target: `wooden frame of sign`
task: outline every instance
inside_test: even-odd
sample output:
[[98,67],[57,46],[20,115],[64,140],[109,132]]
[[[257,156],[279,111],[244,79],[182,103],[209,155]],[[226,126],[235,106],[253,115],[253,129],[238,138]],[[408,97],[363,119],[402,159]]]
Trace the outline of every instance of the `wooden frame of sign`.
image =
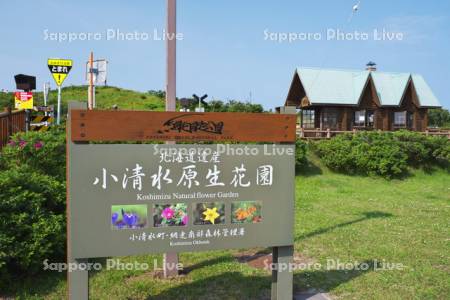
[[[130,149],[139,155],[141,147],[148,150],[149,145],[88,145],[90,141],[127,142],[165,141],[204,142],[265,142],[271,144],[277,143],[289,150],[295,149],[293,145],[296,138],[296,115],[287,110],[283,110],[284,114],[218,113],[189,113],[167,112],[125,111],[107,111],[87,110],[85,104],[77,103],[70,103],[67,125],[67,245],[68,263],[87,263],[89,258],[138,254],[145,253],[145,248],[133,244],[122,249],[114,249],[114,240],[118,235],[121,239],[126,233],[117,231],[110,233],[101,225],[102,221],[93,224],[100,227],[88,233],[80,222],[85,216],[80,215],[80,209],[97,210],[106,216],[92,199],[100,199],[104,195],[95,190],[92,194],[82,194],[92,188],[91,182],[83,181],[94,169],[89,165],[94,165],[105,156],[115,157]],[[274,168],[280,166],[284,171],[277,174],[282,182],[277,187],[255,192],[253,188],[242,190],[246,200],[250,196],[270,194],[270,199],[279,198],[281,187],[288,196],[280,203],[266,202],[267,223],[262,223],[263,232],[270,232],[272,227],[274,232],[265,237],[253,237],[262,230],[252,232],[252,225],[244,225],[251,238],[234,241],[216,239],[216,246],[180,247],[179,251],[200,251],[217,249],[236,248],[242,240],[244,247],[263,246],[273,248],[273,266],[287,265],[293,261],[294,185],[293,156],[275,161]],[[287,268],[275,267],[272,272],[272,299],[292,299],[293,281],[293,273]],[[68,299],[89,299],[88,271],[78,269],[68,273]],[[288,215],[285,220],[270,223],[274,209],[270,205],[287,206],[285,211],[280,212]],[[83,235],[94,235],[96,230],[101,233],[105,232],[104,245],[90,248],[91,243],[96,240]],[[166,251],[166,245],[156,242],[154,248],[147,253],[158,253]],[[82,202],[91,199],[88,205],[77,206],[75,202]],[[261,156],[252,162],[266,162],[273,158],[261,159]],[[99,152],[92,158],[86,157],[90,152]],[[227,206],[225,214],[231,214],[231,208]],[[108,206],[110,219],[112,206]],[[123,191],[113,191],[115,196]],[[252,145],[255,149],[264,145]],[[102,247],[107,247],[105,252]]]

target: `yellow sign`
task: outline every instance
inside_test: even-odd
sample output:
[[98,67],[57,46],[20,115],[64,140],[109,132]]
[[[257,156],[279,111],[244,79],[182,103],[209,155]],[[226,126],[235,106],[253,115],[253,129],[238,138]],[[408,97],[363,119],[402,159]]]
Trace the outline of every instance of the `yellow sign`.
[[63,82],[72,68],[72,60],[64,59],[48,59],[48,65],[50,72],[51,72],[55,82],[58,86],[61,86]]
[[32,92],[15,92],[15,108],[18,109],[33,109],[33,96]]

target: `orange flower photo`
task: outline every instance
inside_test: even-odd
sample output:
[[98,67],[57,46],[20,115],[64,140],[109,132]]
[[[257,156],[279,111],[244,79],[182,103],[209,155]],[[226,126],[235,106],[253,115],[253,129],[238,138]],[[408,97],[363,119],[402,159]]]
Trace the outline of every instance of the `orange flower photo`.
[[262,221],[261,208],[261,202],[251,201],[244,201],[240,202],[232,202],[232,223],[258,223]]

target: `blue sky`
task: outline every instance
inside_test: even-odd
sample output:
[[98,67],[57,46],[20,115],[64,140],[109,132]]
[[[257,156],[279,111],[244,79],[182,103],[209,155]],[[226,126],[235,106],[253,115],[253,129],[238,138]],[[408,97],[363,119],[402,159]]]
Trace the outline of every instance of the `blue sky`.
[[[349,22],[349,17],[356,0],[331,0],[313,1],[291,0],[280,1],[248,0],[178,0],[178,30],[184,36],[178,43],[177,97],[206,93],[216,99],[238,99],[261,103],[268,109],[283,104],[296,66],[334,68],[363,69],[368,60],[376,61],[381,71],[421,73],[445,108],[450,108],[450,97],[448,91],[450,75],[450,1],[374,0],[361,1],[360,9]],[[47,58],[56,57],[74,59],[74,67],[63,85],[84,84],[84,65],[92,49],[96,58],[106,58],[109,62],[108,84],[136,90],[165,89],[165,42],[150,39],[125,41],[106,40],[107,29],[117,29],[124,33],[137,31],[152,34],[155,28],[160,35],[165,26],[165,0],[139,1],[101,1],[23,0],[19,2],[2,0],[0,4],[0,34],[1,38],[0,57],[0,88],[14,90],[13,74],[23,73],[37,76],[39,90],[45,81],[52,81],[46,63]],[[45,39],[46,33],[71,33],[80,37],[79,33],[96,33],[100,40],[63,42]],[[320,40],[281,42],[272,40],[276,33],[318,33],[322,35]],[[370,40],[346,41],[327,40],[327,29],[353,33],[368,33]],[[403,39],[379,41],[373,39],[373,29],[403,34]],[[268,41],[265,32],[272,34]]]

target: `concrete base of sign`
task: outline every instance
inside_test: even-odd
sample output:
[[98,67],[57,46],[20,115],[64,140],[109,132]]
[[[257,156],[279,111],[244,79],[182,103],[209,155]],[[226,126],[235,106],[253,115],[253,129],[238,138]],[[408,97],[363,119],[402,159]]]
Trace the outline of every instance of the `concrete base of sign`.
[[283,266],[289,266],[289,264],[293,262],[293,253],[294,251],[293,246],[286,246],[282,247],[274,247],[272,257],[273,255],[273,264],[278,266],[272,271],[271,300],[276,300],[293,299],[293,272]]

